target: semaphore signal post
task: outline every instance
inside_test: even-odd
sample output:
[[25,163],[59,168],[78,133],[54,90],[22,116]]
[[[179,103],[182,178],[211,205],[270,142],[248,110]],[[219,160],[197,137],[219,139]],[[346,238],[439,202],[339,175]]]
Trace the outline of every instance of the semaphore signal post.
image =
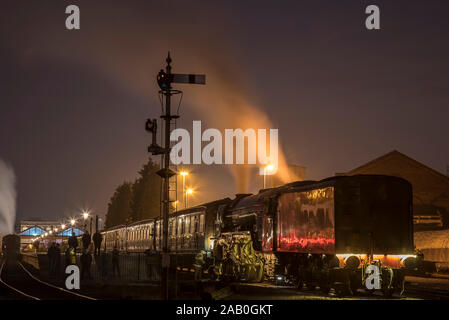
[[154,155],[163,155],[163,168],[156,173],[164,179],[163,190],[163,241],[162,246],[163,250],[162,257],[162,265],[161,288],[162,299],[169,300],[168,279],[170,264],[170,259],[168,247],[168,221],[170,202],[169,192],[170,178],[177,174],[177,173],[170,169],[170,135],[171,131],[170,124],[171,120],[180,117],[171,113],[171,96],[180,92],[179,90],[173,90],[172,83],[199,84],[205,84],[205,75],[183,74],[175,74],[171,72],[171,61],[170,53],[168,53],[165,71],[162,69],[157,76],[157,82],[160,88],[160,92],[165,98],[165,114],[161,114],[161,118],[165,123],[164,147],[157,145],[156,141],[157,123],[156,119],[148,119],[146,123],[146,130],[152,133],[152,143],[148,148],[148,152]]

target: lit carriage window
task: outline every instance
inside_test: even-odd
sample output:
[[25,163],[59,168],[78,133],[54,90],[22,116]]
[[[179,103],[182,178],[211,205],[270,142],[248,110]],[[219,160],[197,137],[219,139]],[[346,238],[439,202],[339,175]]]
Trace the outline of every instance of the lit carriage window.
[[201,214],[200,217],[199,228],[199,232],[204,232],[204,214]]
[[193,233],[191,234],[198,232],[198,215],[193,215],[195,216],[192,216],[191,224],[190,233]]
[[175,219],[171,218],[169,220],[168,232],[169,230],[169,236],[172,236],[173,234],[174,220]]
[[180,235],[182,234],[182,219],[183,221],[182,217],[178,217],[177,224],[177,234]]
[[183,232],[188,233],[190,232],[190,216],[187,216],[186,218],[186,222],[185,231]]

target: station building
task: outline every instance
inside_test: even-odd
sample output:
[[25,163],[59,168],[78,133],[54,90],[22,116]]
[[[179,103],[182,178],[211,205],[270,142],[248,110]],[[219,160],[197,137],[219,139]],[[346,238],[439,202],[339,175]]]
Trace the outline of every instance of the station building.
[[413,192],[414,222],[416,231],[445,229],[449,229],[449,177],[396,150],[394,150],[386,154],[345,173],[337,173],[336,175],[378,174],[388,175],[400,177],[406,179],[412,184]]
[[51,231],[51,236],[47,236],[44,241],[43,239],[40,244],[45,248],[49,242],[61,242],[65,238],[72,236],[72,234],[78,236],[84,232],[75,227],[70,226],[62,230],[59,222],[55,221],[45,221],[37,219],[22,220],[19,225],[19,234],[21,241],[21,248],[25,248],[33,243],[33,239],[38,238],[46,233],[50,233]]

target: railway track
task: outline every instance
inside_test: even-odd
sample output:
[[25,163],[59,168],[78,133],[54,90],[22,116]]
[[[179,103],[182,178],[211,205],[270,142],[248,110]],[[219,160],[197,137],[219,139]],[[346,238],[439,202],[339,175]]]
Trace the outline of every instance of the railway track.
[[41,280],[36,277],[20,262],[10,263],[3,261],[0,267],[0,283],[5,289],[9,290],[8,297],[12,299],[39,300],[95,300],[97,299],[84,295],[70,291]]

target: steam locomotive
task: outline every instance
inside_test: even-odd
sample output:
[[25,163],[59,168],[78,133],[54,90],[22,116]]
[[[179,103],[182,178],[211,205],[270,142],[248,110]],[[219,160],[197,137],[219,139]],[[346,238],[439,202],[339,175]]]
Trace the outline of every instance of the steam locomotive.
[[[304,181],[291,183],[280,187],[261,190],[258,194],[237,194],[235,199],[226,198],[170,214],[168,240],[169,249],[178,270],[189,268],[201,269],[200,275],[226,281],[257,281],[270,280],[283,283],[295,282],[301,290],[306,285],[310,290],[319,287],[324,293],[334,288],[338,294],[350,294],[366,287],[372,265],[377,267],[381,288],[384,294],[390,296],[395,290],[402,293],[406,268],[412,268],[415,261],[413,237],[412,188],[410,183],[400,178],[380,175],[333,176],[320,181]],[[108,229],[103,232],[104,250],[111,250],[116,245],[120,250],[131,251],[150,250],[154,255],[162,252],[162,218],[156,218]]]
[[8,261],[15,261],[21,258],[20,251],[20,238],[18,235],[10,234],[5,236],[2,239],[2,256]]

